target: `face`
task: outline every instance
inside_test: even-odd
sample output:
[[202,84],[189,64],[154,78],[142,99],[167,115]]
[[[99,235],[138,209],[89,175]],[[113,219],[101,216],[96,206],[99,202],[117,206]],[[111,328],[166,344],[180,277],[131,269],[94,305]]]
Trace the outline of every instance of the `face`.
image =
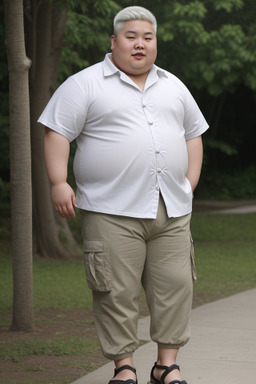
[[157,41],[154,29],[150,22],[142,20],[132,20],[124,23],[123,27],[118,31],[117,36],[112,35],[111,40],[112,60],[117,67],[128,75],[137,76],[147,74],[155,61],[157,53]]

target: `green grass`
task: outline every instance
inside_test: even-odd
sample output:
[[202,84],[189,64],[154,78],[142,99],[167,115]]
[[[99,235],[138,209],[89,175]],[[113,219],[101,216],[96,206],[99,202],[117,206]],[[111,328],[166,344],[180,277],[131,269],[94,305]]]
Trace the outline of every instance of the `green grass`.
[[243,243],[249,241],[256,243],[256,233],[255,229],[256,221],[256,214],[246,214],[230,215],[212,214],[196,213],[194,212],[192,216],[192,221],[191,225],[193,233],[194,240],[200,243],[211,242],[215,242],[216,244],[226,242],[238,242]]
[[0,357],[6,359],[6,360],[10,359],[17,362],[22,358],[30,355],[51,356],[63,356],[84,355],[94,352],[99,349],[99,342],[96,340],[92,340],[79,337],[75,336],[68,336],[70,337],[48,340],[40,340],[32,338],[28,340],[23,340],[17,341],[14,345],[10,347],[5,345],[5,343],[0,344]]
[[194,213],[191,226],[195,247],[195,254],[198,277],[198,281],[194,286],[195,297],[198,297],[197,304],[200,304],[256,287],[256,218],[256,214],[240,215],[210,215]]
[[[35,258],[33,265],[34,304],[35,313],[41,310],[56,309],[68,310],[76,308],[91,308],[92,302],[92,298],[91,293],[87,287],[85,276],[84,262],[74,261],[60,261]],[[10,256],[0,255],[0,312],[8,311],[12,309],[12,268]]]
[[68,361],[64,361],[63,363],[60,363],[60,366],[67,367],[82,369],[86,371],[87,372],[91,372],[98,368],[98,366],[94,364],[90,363],[75,364]]

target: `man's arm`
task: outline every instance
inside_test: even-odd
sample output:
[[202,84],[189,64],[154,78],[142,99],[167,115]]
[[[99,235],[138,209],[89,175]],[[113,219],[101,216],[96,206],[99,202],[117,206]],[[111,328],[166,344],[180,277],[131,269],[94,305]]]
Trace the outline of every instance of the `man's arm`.
[[73,190],[67,182],[67,170],[70,147],[69,141],[62,135],[52,130],[47,128],[45,133],[44,142],[44,150],[45,162],[48,175],[52,188],[52,199],[55,209],[62,217],[67,218],[75,217],[74,207],[76,204],[75,194]]
[[198,183],[200,176],[203,158],[203,147],[201,135],[197,137],[186,141],[187,146],[188,158],[188,170],[186,176],[190,183],[193,191],[194,191]]

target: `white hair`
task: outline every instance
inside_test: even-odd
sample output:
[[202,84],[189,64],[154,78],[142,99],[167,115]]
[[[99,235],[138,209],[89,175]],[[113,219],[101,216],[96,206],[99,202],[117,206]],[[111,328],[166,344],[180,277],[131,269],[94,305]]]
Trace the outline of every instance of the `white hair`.
[[151,23],[156,33],[157,29],[157,22],[155,17],[150,11],[143,7],[137,6],[131,6],[123,9],[119,12],[116,15],[113,22],[114,32],[116,36],[118,32],[123,26],[126,21],[135,20],[142,20],[147,21]]

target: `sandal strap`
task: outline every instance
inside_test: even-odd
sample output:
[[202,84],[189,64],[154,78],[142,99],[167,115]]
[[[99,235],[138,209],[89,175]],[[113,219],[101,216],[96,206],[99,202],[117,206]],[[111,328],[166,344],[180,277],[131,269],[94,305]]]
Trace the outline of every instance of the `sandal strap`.
[[[176,364],[174,364],[168,367],[167,365],[165,368],[159,368],[161,369],[165,369],[165,372],[162,374],[161,379],[161,383],[164,384],[164,380],[167,375],[171,372],[176,369],[180,370],[179,366]],[[176,380],[177,383],[180,384],[180,382]],[[175,384],[173,383],[168,383],[171,384]]]
[[[128,370],[132,371],[136,376],[136,369],[132,367],[129,365],[124,365],[118,368],[115,368],[114,373],[114,377],[119,373],[124,370]],[[108,384],[137,384],[137,378],[135,382],[133,379],[121,380],[115,380],[114,378],[108,382],[110,383]]]
[[[172,366],[158,365],[156,361],[153,367],[152,366],[151,374],[151,378],[154,380],[155,384],[164,384],[164,380],[167,375],[171,372],[176,369],[180,370],[180,367],[176,364],[170,365]],[[154,369],[157,369],[164,370],[163,374],[161,376],[160,380],[156,379],[153,373]],[[184,381],[175,380],[169,383],[170,384],[188,384]]]
[[135,375],[136,373],[136,369],[132,367],[129,365],[124,365],[118,368],[115,368],[114,372],[114,376],[115,376],[119,373],[124,370],[129,370],[133,372]]
[[174,380],[169,383],[170,384],[186,384],[188,383],[184,380],[180,381],[181,380]]
[[138,384],[137,380],[135,381],[131,379],[123,380],[117,380],[113,379],[109,381],[109,384]]
[[153,371],[154,373],[154,369],[159,367],[161,367],[157,365],[157,363],[156,361],[151,370],[150,376],[152,380],[153,378],[154,383],[157,384],[161,384],[160,381],[161,380],[159,380],[155,377]]

